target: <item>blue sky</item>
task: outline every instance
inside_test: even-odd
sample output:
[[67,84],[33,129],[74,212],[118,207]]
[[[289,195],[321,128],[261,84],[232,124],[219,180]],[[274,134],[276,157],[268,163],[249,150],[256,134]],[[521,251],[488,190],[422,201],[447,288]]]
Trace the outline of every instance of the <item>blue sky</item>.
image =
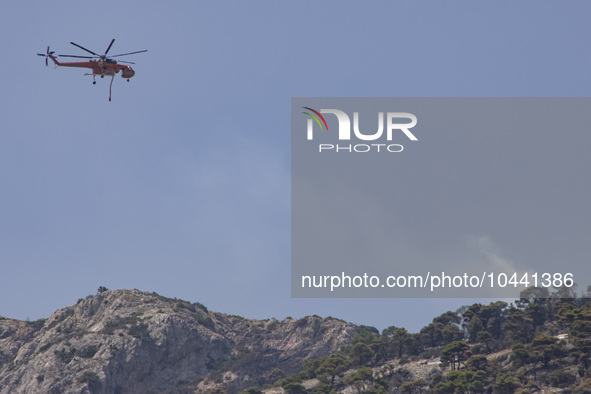
[[[465,304],[468,300],[405,299],[401,300],[318,300],[290,299],[290,97],[323,96],[445,97],[452,96],[589,96],[591,62],[588,18],[591,6],[585,1],[475,2],[310,1],[126,2],[104,2],[99,5],[71,1],[41,2],[5,2],[0,13],[0,33],[3,38],[0,149],[0,315],[22,319],[47,317],[54,311],[96,291],[96,287],[135,288],[203,303],[213,310],[255,318],[315,315],[336,317],[381,328],[391,325],[417,330],[437,315]],[[70,40],[102,54],[112,38],[116,38],[111,54],[148,49],[147,53],[129,56],[137,75],[128,83],[118,76],[113,85],[113,102],[108,102],[108,80],[98,80],[95,86],[83,70],[47,67],[36,54],[49,46],[59,54],[85,54],[69,44]],[[524,253],[516,245],[510,253]]]

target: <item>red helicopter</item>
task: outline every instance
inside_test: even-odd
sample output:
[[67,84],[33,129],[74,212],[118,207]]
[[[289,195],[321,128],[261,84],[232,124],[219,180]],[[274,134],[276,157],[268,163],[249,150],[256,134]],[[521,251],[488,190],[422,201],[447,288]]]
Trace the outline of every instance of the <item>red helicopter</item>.
[[[96,84],[95,76],[99,75],[103,78],[110,75],[112,78],[110,85],[109,96],[109,101],[111,101],[111,89],[113,81],[115,75],[121,71],[123,79],[125,77],[129,83],[129,78],[133,77],[135,73],[131,66],[127,65],[118,64],[118,61],[111,59],[115,57],[124,56],[138,53],[147,52],[147,50],[138,51],[114,55],[107,57],[107,54],[111,48],[115,40],[113,38],[103,56],[99,55],[73,42],[71,44],[93,55],[94,56],[60,55],[54,55],[54,51],[50,51],[48,45],[46,54],[38,54],[36,55],[45,57],[46,67],[48,64],[48,58],[51,58],[54,63],[58,66],[67,67],[88,68],[92,70],[92,73],[88,73],[83,75],[92,75],[93,79],[93,84]],[[92,59],[85,62],[58,62],[57,56],[66,57]],[[120,63],[135,64],[134,62],[119,61]]]

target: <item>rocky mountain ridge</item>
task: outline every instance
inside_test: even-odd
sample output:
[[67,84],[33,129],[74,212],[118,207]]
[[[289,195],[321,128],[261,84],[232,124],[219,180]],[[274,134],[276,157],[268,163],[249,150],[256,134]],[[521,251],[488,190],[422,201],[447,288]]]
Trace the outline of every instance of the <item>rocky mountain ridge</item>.
[[56,311],[50,318],[31,322],[0,318],[0,393],[131,393],[186,392],[202,391],[209,384],[223,384],[227,392],[237,392],[247,387],[269,383],[283,373],[287,375],[298,372],[304,360],[326,356],[337,352],[341,346],[350,344],[356,333],[354,325],[334,318],[307,317],[299,320],[285,319],[251,320],[209,311],[203,305],[135,290],[109,290],[102,288],[98,294],[81,299],[76,304]]
[[530,393],[572,392],[576,394],[591,393],[591,286],[579,297],[570,289],[558,288],[553,294],[544,289],[530,288],[521,292],[519,300],[509,303],[502,301],[464,306],[436,317],[417,333],[410,333],[402,327],[391,326],[381,331],[369,326],[356,326],[338,319],[313,316],[297,320],[251,320],[210,311],[203,305],[134,290],[109,291],[101,287],[98,294],[79,300],[76,304],[59,310],[48,319],[26,322],[0,317],[0,393],[157,393],[178,394],[202,392],[213,394],[238,393],[253,394],[358,393]]

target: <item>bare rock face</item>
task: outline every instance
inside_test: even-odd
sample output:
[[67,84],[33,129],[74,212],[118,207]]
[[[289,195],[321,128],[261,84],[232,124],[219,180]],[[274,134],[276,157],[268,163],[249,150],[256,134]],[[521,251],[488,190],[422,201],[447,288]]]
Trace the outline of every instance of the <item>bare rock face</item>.
[[280,369],[287,375],[298,372],[305,359],[322,357],[334,353],[343,345],[350,343],[355,333],[354,326],[341,320],[314,316],[297,320],[252,320],[210,312],[202,305],[134,290],[107,290],[56,312],[47,320],[25,322],[0,317],[0,394],[17,393],[156,393],[174,389],[178,392],[192,392],[218,386],[229,392],[237,392],[247,387],[269,383]]

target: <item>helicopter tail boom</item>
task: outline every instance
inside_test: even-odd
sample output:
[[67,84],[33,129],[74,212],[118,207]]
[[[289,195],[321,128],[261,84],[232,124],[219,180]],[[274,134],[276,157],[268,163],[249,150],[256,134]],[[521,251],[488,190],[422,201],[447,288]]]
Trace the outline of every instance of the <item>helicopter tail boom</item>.
[[48,54],[49,59],[50,57],[51,59],[57,66],[61,66],[61,64],[57,59],[57,58],[50,54],[49,56]]

